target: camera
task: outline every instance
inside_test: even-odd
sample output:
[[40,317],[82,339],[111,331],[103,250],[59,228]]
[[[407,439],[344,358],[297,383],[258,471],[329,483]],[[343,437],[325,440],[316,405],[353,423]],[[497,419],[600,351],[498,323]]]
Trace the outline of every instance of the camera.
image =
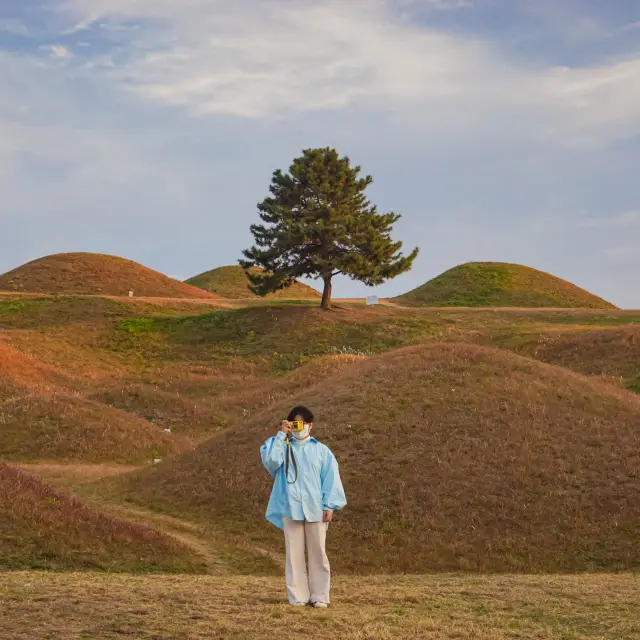
[[290,421],[289,424],[291,431],[303,431],[305,423],[301,420],[296,420],[294,421]]

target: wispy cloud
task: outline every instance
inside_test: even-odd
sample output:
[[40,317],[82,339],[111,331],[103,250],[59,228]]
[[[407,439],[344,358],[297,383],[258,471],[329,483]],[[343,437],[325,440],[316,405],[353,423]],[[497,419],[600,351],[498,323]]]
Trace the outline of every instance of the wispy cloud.
[[28,37],[30,34],[28,27],[22,22],[18,20],[14,19],[0,19],[0,33],[3,32],[12,34],[24,37]]
[[[506,59],[490,43],[479,38],[457,37],[400,19],[391,0],[296,2],[238,0],[222,9],[218,1],[185,0],[179,4],[165,0],[111,0],[68,0],[65,5],[70,20],[86,29],[97,23],[108,28],[138,22],[137,45],[120,65],[110,69],[112,79],[147,101],[184,108],[194,115],[227,116],[250,118],[284,118],[299,112],[343,109],[352,106],[379,110],[402,109],[404,121],[408,116],[412,127],[436,133],[448,128],[457,128],[462,135],[475,131],[492,132],[505,124],[539,138],[567,144],[596,144],[640,134],[640,55],[592,66],[539,69],[524,68]],[[457,7],[467,3],[445,0],[411,0],[406,7],[418,5],[441,9]]]
[[626,24],[619,30],[623,31],[631,31],[635,30],[640,29],[640,20],[636,21],[634,21]]
[[640,257],[640,247],[637,245],[624,245],[605,249],[600,252],[602,257],[614,263],[621,263],[636,262]]
[[45,45],[41,46],[41,49],[50,52],[52,57],[57,58],[69,59],[73,57],[73,54],[69,48],[63,45],[55,44],[51,45]]
[[621,230],[640,227],[640,210],[631,210],[622,213],[604,217],[590,218],[585,219],[582,223],[582,227],[597,229],[616,229]]

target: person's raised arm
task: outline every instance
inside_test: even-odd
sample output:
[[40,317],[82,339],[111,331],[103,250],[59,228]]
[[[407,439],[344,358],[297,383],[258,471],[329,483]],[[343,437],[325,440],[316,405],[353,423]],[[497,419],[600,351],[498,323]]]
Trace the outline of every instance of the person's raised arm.
[[269,439],[261,448],[261,458],[264,466],[271,476],[275,477],[277,472],[284,462],[286,450],[286,439],[290,430],[288,422],[284,421],[277,435]]

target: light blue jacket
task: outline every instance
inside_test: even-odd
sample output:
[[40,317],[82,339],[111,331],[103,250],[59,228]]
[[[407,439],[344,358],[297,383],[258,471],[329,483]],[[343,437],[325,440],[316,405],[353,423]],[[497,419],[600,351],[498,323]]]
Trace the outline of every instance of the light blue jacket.
[[[266,519],[282,530],[283,518],[288,517],[294,520],[317,522],[323,522],[323,511],[327,510],[336,511],[347,505],[336,459],[330,449],[312,437],[302,446],[293,440],[292,445],[287,445],[285,433],[279,432],[276,436],[269,438],[261,448],[261,456],[263,464],[275,481],[267,509]],[[294,468],[290,464],[289,473],[289,484],[285,475],[285,456],[287,446],[292,446],[298,469],[298,479],[293,483],[296,477]]]

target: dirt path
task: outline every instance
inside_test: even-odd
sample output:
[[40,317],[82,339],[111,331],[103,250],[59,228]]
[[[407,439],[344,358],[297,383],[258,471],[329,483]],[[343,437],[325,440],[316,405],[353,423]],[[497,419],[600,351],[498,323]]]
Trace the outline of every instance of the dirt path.
[[[237,552],[233,550],[239,541],[230,541],[223,532],[218,532],[213,526],[205,526],[129,504],[117,503],[110,499],[102,499],[92,492],[79,491],[82,499],[94,505],[104,512],[118,518],[147,525],[172,537],[191,549],[200,556],[211,574],[232,574]],[[98,481],[134,471],[141,467],[109,464],[64,464],[49,462],[27,463],[15,465],[43,479],[56,487],[73,493],[75,488],[81,488]],[[276,566],[284,566],[284,556],[261,548],[248,546],[245,542],[241,549],[242,552],[269,559]]]

